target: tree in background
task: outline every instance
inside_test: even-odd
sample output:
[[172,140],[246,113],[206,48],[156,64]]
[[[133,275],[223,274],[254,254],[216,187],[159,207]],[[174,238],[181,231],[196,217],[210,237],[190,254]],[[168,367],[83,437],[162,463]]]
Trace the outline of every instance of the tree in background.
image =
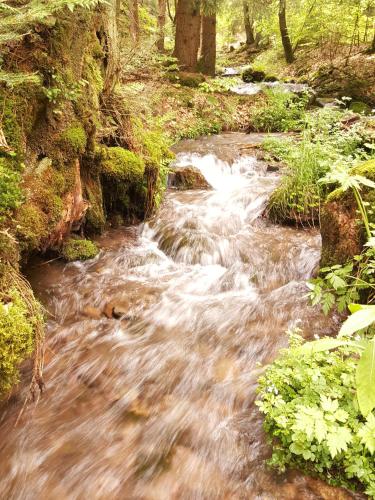
[[294,62],[294,55],[288,28],[287,24],[286,13],[286,0],[279,0],[279,24],[282,43],[284,50],[285,58],[288,64]]
[[159,51],[163,53],[165,50],[165,34],[166,16],[167,0],[158,0],[158,14],[157,18],[158,26],[158,32],[157,47]]
[[216,68],[216,58],[217,42],[216,38],[217,22],[217,13],[219,5],[217,0],[204,0],[202,7],[201,34],[200,56],[199,63],[199,68],[202,73],[207,75],[214,76]]
[[250,11],[249,4],[248,0],[243,0],[243,8],[244,24],[246,36],[246,43],[247,45],[251,45],[255,44],[254,27],[254,21],[253,17],[250,17]]
[[195,72],[197,70],[198,58],[198,54],[200,43],[201,17],[200,6],[201,8],[200,0],[178,0],[176,11],[176,24],[175,45],[174,54],[183,70]]

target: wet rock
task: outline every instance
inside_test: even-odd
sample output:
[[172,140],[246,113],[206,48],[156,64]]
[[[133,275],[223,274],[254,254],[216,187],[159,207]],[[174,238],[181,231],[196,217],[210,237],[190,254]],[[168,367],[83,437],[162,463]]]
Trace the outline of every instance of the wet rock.
[[174,187],[180,190],[201,189],[211,189],[211,187],[201,172],[195,166],[189,165],[190,166],[178,167],[169,175],[168,182],[169,186]]
[[133,318],[129,312],[129,304],[119,303],[121,304],[115,304],[113,308],[112,314],[115,319],[122,319],[129,320]]
[[280,170],[280,166],[281,165],[272,163],[267,165],[266,171],[270,173],[278,172]]
[[265,72],[261,71],[258,71],[251,68],[248,68],[243,71],[242,75],[242,79],[245,83],[249,83],[260,82],[265,81],[266,76]]
[[113,302],[108,302],[105,306],[103,310],[103,314],[109,319],[113,318],[113,313],[115,305]]
[[91,319],[99,320],[102,316],[102,312],[97,308],[91,306],[87,306],[82,310],[82,314],[87,317]]

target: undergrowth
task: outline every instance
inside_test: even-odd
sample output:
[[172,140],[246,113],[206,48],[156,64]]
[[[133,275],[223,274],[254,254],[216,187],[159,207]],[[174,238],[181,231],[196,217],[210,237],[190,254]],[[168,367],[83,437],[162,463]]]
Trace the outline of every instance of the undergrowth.
[[287,168],[279,186],[271,195],[267,208],[267,213],[274,222],[293,222],[303,225],[313,224],[319,221],[320,207],[330,189],[319,181],[337,162],[344,162],[348,170],[359,160],[367,158],[368,154],[365,149],[366,139],[366,132],[364,126],[359,122],[348,128],[343,127],[342,121],[345,116],[341,111],[324,109],[312,113],[306,114],[304,118],[304,127],[300,137],[289,139],[268,138],[263,143],[263,149],[285,164]]
[[288,467],[297,468],[309,474],[316,475],[333,485],[346,487],[350,489],[364,489],[370,497],[375,498],[375,416],[372,411],[365,419],[361,414],[355,396],[355,375],[358,359],[355,352],[347,347],[328,352],[317,352],[306,350],[302,355],[298,348],[304,341],[296,332],[291,337],[291,348],[283,351],[259,381],[259,400],[257,404],[265,417],[264,427],[273,445],[273,452],[269,464],[282,472]]

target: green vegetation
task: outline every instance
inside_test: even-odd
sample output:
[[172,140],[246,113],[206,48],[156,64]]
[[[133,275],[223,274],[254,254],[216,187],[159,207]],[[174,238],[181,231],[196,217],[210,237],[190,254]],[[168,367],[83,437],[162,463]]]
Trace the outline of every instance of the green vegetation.
[[93,259],[99,252],[97,245],[93,242],[89,240],[85,240],[76,238],[70,238],[64,243],[62,247],[61,254],[64,259],[69,262],[80,260],[84,261],[85,260]]
[[287,165],[287,171],[280,185],[272,195],[268,204],[267,212],[271,219],[277,222],[295,222],[299,224],[313,224],[319,221],[321,206],[329,192],[327,185],[320,181],[325,175],[338,185],[338,178],[327,173],[341,168],[343,172],[349,172],[355,162],[368,156],[364,148],[366,143],[366,132],[360,122],[347,129],[343,129],[340,121],[345,119],[345,115],[339,111],[321,110],[305,116],[304,127],[300,138],[294,140],[274,139],[273,138],[265,140],[263,146],[265,150]]
[[20,188],[21,178],[21,171],[15,160],[11,158],[0,157],[0,221],[6,212],[15,208],[22,202],[22,192]]
[[260,102],[255,104],[251,111],[251,117],[250,126],[255,131],[278,132],[283,132],[299,130],[303,127],[306,109],[309,98],[307,94],[300,97],[288,92],[272,89],[274,90],[265,90],[265,99]]
[[32,353],[34,346],[34,330],[36,318],[30,317],[28,309],[19,292],[15,289],[11,288],[7,293],[7,297],[0,300],[0,395],[3,395],[11,389],[12,385],[18,381],[18,366],[26,357]]
[[74,155],[79,155],[83,154],[86,148],[87,140],[86,132],[83,127],[79,124],[74,124],[64,131],[61,135],[60,142],[67,151],[71,151]]
[[110,148],[103,148],[102,153],[101,169],[103,174],[104,175],[110,178],[137,183],[142,182],[144,173],[144,162],[137,154],[119,147],[112,147]]
[[[316,351],[307,344],[303,344],[302,338],[296,334],[291,334],[291,348],[282,352],[280,356],[267,370],[259,382],[259,390],[260,398],[257,404],[265,417],[265,428],[273,443],[273,454],[269,464],[283,471],[289,466],[299,468],[310,474],[318,475],[334,485],[341,485],[351,489],[361,484],[369,496],[375,497],[375,468],[373,454],[375,450],[374,434],[375,424],[375,415],[371,412],[364,418],[354,397],[356,384],[356,370],[358,365],[357,348],[348,346],[340,347],[331,351]],[[327,342],[333,341],[327,337]]]

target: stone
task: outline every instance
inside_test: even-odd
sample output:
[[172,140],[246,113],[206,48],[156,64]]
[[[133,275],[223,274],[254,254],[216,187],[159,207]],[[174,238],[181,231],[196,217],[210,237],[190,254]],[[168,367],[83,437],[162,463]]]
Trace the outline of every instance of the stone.
[[268,164],[266,170],[266,171],[271,173],[276,172],[278,172],[280,170],[280,166],[276,164]]
[[103,314],[109,319],[111,319],[113,318],[113,314],[114,308],[115,306],[113,302],[108,302],[105,306],[103,310]]
[[85,316],[91,319],[99,320],[102,316],[102,312],[97,308],[91,306],[87,306],[83,308],[82,313]]
[[180,190],[201,189],[211,189],[211,187],[201,172],[195,166],[189,165],[190,166],[176,167],[175,169],[169,176],[168,180],[168,184],[170,187],[174,187]]

